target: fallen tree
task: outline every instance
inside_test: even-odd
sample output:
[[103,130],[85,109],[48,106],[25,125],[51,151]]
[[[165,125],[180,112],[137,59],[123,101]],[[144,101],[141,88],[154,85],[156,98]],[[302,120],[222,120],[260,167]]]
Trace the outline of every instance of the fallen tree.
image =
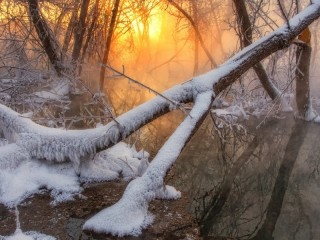
[[151,100],[116,118],[116,120],[100,128],[84,130],[71,130],[67,131],[40,126],[28,119],[22,117],[17,113],[4,105],[0,105],[0,116],[1,126],[6,137],[11,143],[3,148],[3,153],[0,157],[0,165],[9,164],[12,159],[23,158],[34,158],[60,162],[68,160],[73,162],[77,172],[79,169],[81,159],[113,145],[120,141],[151,121],[175,108],[179,108],[182,103],[194,102],[194,106],[183,122],[170,137],[160,150],[144,174],[131,182],[128,186],[123,196],[119,202],[103,211],[85,223],[84,229],[116,235],[136,235],[140,233],[142,228],[150,224],[152,218],[148,211],[148,203],[156,197],[165,198],[179,198],[179,193],[163,184],[163,179],[170,168],[175,161],[186,144],[203,120],[211,107],[211,103],[218,94],[232,84],[240,76],[253,66],[276,51],[289,47],[292,41],[310,24],[320,16],[320,0],[317,0],[283,26],[247,47],[216,69],[172,88]]

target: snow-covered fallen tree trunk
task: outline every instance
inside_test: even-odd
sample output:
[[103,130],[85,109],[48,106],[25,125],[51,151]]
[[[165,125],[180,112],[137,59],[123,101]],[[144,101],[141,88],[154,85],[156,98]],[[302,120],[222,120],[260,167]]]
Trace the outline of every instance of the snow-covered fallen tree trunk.
[[[244,49],[218,68],[172,88],[163,93],[164,97],[158,96],[147,102],[118,117],[117,122],[111,122],[105,126],[96,129],[80,130],[71,130],[67,131],[40,126],[28,119],[21,117],[18,113],[0,104],[0,118],[2,130],[11,142],[16,142],[16,146],[20,152],[25,151],[30,158],[46,159],[50,161],[60,161],[71,160],[75,165],[76,170],[79,170],[80,160],[84,157],[111,146],[120,141],[149,122],[166,113],[172,109],[172,102],[181,103],[196,101],[194,107],[190,114],[179,127],[160,151],[147,172],[140,178],[131,183],[119,203],[108,210],[113,214],[121,205],[121,212],[127,216],[128,227],[123,229],[110,222],[123,217],[106,218],[104,222],[98,222],[104,225],[100,228],[95,227],[92,220],[85,224],[85,229],[95,229],[102,232],[110,232],[118,235],[135,234],[148,222],[148,202],[155,197],[157,192],[162,184],[164,175],[177,158],[181,150],[197,128],[196,123],[200,123],[210,105],[212,95],[217,95],[235,81],[252,66],[278,50],[288,47],[294,38],[310,24],[320,16],[320,0],[315,0],[312,4],[289,21],[290,28],[287,24]],[[129,224],[128,216],[132,211],[140,216],[138,222]],[[5,161],[11,156],[15,158],[14,151],[8,151],[5,158],[0,155],[0,162]],[[166,156],[169,151],[174,151],[170,155]]]
[[163,146],[158,153],[143,176],[131,182],[127,188],[122,198],[114,205],[102,211],[87,221],[84,226],[84,229],[91,230],[102,233],[109,233],[120,236],[127,235],[136,235],[152,221],[152,217],[148,211],[148,203],[156,197],[156,193],[163,185],[163,180],[167,172],[178,157],[183,148],[196,129],[197,124],[199,124],[210,108],[212,96],[209,90],[213,85],[214,92],[218,93],[224,89],[249,68],[256,59],[261,60],[271,53],[268,51],[276,51],[279,47],[286,47],[299,31],[302,31],[306,25],[301,26],[301,22],[308,24],[300,19],[304,16],[320,16],[320,7],[319,2],[313,6],[305,10],[304,14],[297,16],[290,21],[290,32],[288,26],[285,26],[254,44],[238,54],[218,69],[192,80],[191,83],[195,84],[193,88],[193,94],[198,93],[192,110],[189,115],[177,129]]
[[87,221],[84,226],[84,229],[90,229],[97,232],[108,233],[119,236],[130,235],[138,235],[144,227],[152,222],[152,215],[148,213],[148,205],[150,201],[156,197],[173,199],[180,197],[180,193],[171,188],[164,186],[163,180],[168,170],[173,164],[197,127],[203,120],[210,108],[213,99],[212,95],[213,91],[208,91],[197,96],[194,107],[190,113],[182,123],[171,136],[159,151],[142,177],[134,179],[128,186],[121,200],[111,207],[104,210],[97,215]]
[[[28,119],[21,117],[18,113],[0,104],[0,120],[2,123],[2,128],[15,133],[13,140],[18,139],[18,145],[23,146],[28,150],[32,157],[43,158],[50,160],[62,161],[68,158],[73,161],[77,161],[82,157],[94,153],[98,150],[108,148],[134,132],[147,123],[166,113],[172,109],[172,103],[158,95],[157,97],[135,108],[120,116],[116,119],[119,124],[115,122],[111,122],[105,126],[96,129],[80,130],[72,130],[66,131],[44,127],[37,124]],[[287,24],[244,49],[218,68],[172,88],[162,94],[167,98],[178,104],[193,101],[198,94],[213,90],[216,95],[226,88],[255,64],[278,50],[288,47],[294,38],[305,28],[320,16],[320,1],[317,0],[303,11],[290,20],[290,28]]]

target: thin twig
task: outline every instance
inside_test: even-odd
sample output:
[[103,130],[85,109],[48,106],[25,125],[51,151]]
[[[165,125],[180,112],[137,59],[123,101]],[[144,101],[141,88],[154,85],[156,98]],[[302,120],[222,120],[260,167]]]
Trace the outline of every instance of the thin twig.
[[161,97],[172,104],[177,108],[183,111],[183,112],[191,117],[188,113],[186,109],[179,103],[165,96],[161,93],[142,83],[137,80],[136,80],[129,76],[124,73],[124,69],[123,67],[123,72],[121,72],[112,67],[108,65],[100,63],[102,64],[100,65],[106,68],[107,68],[120,76],[121,76],[138,85],[148,90],[156,95]]
[[77,81],[90,93],[92,98],[106,108],[112,119],[112,120],[116,122],[119,127],[121,125],[116,119],[108,105],[104,103],[101,99],[102,98],[97,98],[95,94],[91,91],[89,87],[87,87],[85,83],[82,83],[84,82],[80,80],[82,79],[77,79],[73,78],[66,74],[67,73],[62,72],[61,74],[66,77],[70,80],[72,81],[76,80]]

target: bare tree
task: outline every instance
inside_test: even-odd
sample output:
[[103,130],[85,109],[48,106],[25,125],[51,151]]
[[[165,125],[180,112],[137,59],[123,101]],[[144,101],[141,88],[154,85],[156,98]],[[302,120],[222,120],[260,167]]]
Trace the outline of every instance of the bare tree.
[[296,101],[299,115],[305,119],[312,120],[308,118],[312,117],[310,111],[312,111],[311,100],[310,95],[309,70],[310,72],[311,55],[312,49],[310,45],[311,37],[311,33],[308,27],[299,35],[298,39],[301,41],[297,43],[298,45],[296,56],[297,65],[295,73],[296,75]]
[[28,0],[28,4],[29,8],[30,16],[35,27],[36,31],[45,51],[51,63],[59,76],[61,74],[64,69],[62,62],[61,52],[60,51],[59,46],[50,29],[45,20],[44,20],[40,14],[39,4],[38,0]]
[[[238,21],[241,43],[241,48],[249,46],[252,42],[253,38],[253,26],[250,21],[249,15],[246,8],[245,1],[243,0],[233,0],[234,5],[237,13]],[[273,100],[280,96],[280,92],[271,81],[268,76],[262,64],[260,62],[253,66],[253,68],[261,83],[265,90],[268,94]]]
[[76,24],[77,20],[77,14],[80,2],[76,1],[75,5],[72,7],[72,11],[70,19],[66,29],[65,36],[63,42],[62,51],[63,53],[67,53],[69,48],[70,42],[72,38],[72,33],[74,32],[73,30]]
[[86,24],[87,16],[90,0],[83,0],[81,5],[80,12],[79,20],[76,26],[74,31],[75,35],[75,39],[73,47],[72,58],[73,66],[74,64],[76,69],[78,64],[79,63],[77,63],[80,56],[84,38],[84,36],[86,28]]
[[114,7],[113,7],[111,19],[107,37],[102,61],[102,65],[100,69],[100,73],[99,88],[100,91],[103,91],[104,84],[105,70],[106,69],[105,66],[108,62],[109,54],[111,46],[112,40],[112,38],[116,24],[116,21],[118,13],[120,2],[120,0],[115,0]]
[[[76,169],[79,170],[79,165],[82,158],[113,145],[134,132],[149,122],[173,109],[173,107],[182,108],[181,104],[188,102],[194,102],[192,110],[159,151],[144,174],[131,182],[119,202],[105,210],[97,216],[104,224],[111,224],[115,222],[122,222],[121,226],[113,226],[113,234],[121,235],[139,231],[143,227],[148,214],[148,206],[150,201],[156,197],[159,190],[163,190],[164,177],[191,137],[203,121],[210,110],[214,98],[222,91],[232,84],[243,74],[260,61],[281,49],[288,48],[297,35],[320,16],[320,1],[316,1],[294,17],[286,24],[238,53],[218,68],[168,90],[164,93],[124,114],[108,124],[98,129],[78,130],[67,131],[56,129],[52,131],[29,120],[21,117],[18,113],[0,104],[0,118],[3,128],[10,133],[12,143],[7,148],[6,154],[0,156],[1,161],[7,162],[20,155],[22,159],[36,158],[45,159],[49,161],[60,161],[71,160],[74,164]],[[124,230],[123,226],[127,226],[127,218],[128,208],[132,214],[140,217]],[[84,225],[84,229],[93,229],[90,218]]]
[[[169,3],[180,12],[182,13],[185,18],[189,21],[195,32],[196,37],[200,43],[200,44],[206,55],[210,61],[212,66],[217,68],[217,64],[207,47],[206,47],[200,31],[198,27],[197,22],[189,15],[187,11],[186,11],[178,4],[174,1],[173,0],[169,0]],[[191,1],[193,5],[193,9],[196,10],[196,7],[195,2]]]

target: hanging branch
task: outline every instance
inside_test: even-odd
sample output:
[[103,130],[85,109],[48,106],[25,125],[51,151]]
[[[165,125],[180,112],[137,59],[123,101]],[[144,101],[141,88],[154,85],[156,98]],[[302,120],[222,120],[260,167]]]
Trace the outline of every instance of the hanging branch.
[[200,43],[200,44],[204,51],[210,61],[212,66],[215,68],[217,67],[217,63],[216,62],[213,58],[209,51],[205,45],[205,44],[199,29],[198,27],[191,16],[182,8],[176,3],[172,0],[169,0],[169,3],[185,16],[188,20],[194,29],[196,37],[197,37]]
[[290,23],[289,24],[288,14],[287,14],[283,5],[281,1],[279,0],[277,0],[278,4],[279,7],[282,15],[285,19],[288,26],[289,30],[291,30]]

